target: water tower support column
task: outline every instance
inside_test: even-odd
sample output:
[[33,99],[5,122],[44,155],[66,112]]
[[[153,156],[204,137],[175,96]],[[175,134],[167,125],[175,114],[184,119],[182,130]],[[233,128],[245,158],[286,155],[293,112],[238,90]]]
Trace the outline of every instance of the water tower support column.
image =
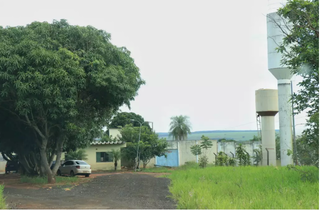
[[[260,89],[255,91],[256,103],[256,111],[261,118],[261,130],[262,152],[262,166],[271,165],[276,166],[276,156],[275,133],[275,121],[274,117],[278,112],[278,94],[277,90],[271,89]],[[267,154],[269,150],[269,155]]]
[[279,106],[279,116],[280,142],[280,150],[281,162],[281,166],[285,166],[291,164],[293,164],[293,160],[292,155],[288,155],[288,151],[292,151],[293,146],[292,141],[292,113],[291,104],[289,103],[291,94],[291,83],[289,79],[281,79],[279,80],[278,81],[278,92],[279,98],[278,96]]

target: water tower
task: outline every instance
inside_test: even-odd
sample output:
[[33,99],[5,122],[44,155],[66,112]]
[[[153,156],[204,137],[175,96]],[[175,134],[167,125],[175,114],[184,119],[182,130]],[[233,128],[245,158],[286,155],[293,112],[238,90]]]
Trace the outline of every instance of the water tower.
[[276,166],[276,156],[275,133],[275,121],[274,117],[278,112],[278,91],[273,89],[260,89],[255,91],[256,105],[256,111],[261,118],[261,129],[262,151],[262,165],[271,165]]
[[[292,155],[287,155],[288,151],[293,151],[292,142],[292,113],[290,100],[291,96],[291,79],[292,75],[291,71],[288,67],[281,64],[282,54],[277,52],[276,49],[282,42],[284,37],[283,30],[288,31],[285,21],[276,13],[277,9],[284,6],[286,3],[286,1],[273,0],[269,0],[267,20],[268,62],[268,68],[271,73],[275,76],[278,81],[278,93],[279,115],[280,142],[281,165],[285,166],[289,164],[293,164]],[[281,31],[280,26],[282,29]]]

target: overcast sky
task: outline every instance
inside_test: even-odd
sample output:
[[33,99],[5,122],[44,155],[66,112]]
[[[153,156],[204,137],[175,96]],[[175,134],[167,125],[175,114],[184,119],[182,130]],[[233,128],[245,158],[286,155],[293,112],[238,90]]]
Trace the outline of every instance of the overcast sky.
[[[268,0],[248,0],[244,1],[234,0],[223,1],[213,0],[192,1],[184,0],[163,0],[153,1],[143,0],[125,1],[121,0],[105,1],[63,1],[59,0],[51,1],[21,1],[7,0],[0,2],[0,26],[10,26],[25,25],[35,21],[46,21],[50,23],[54,20],[67,19],[69,24],[83,26],[90,25],[103,30],[111,34],[111,42],[119,47],[124,46],[131,51],[131,55],[140,69],[142,77],[147,83],[140,88],[138,95],[131,104],[131,110],[122,106],[121,111],[130,111],[141,115],[146,121],[152,121],[157,132],[165,132],[169,131],[170,117],[180,115],[189,115],[193,131],[208,130],[243,130],[256,129],[255,96],[255,90],[262,88],[277,89],[277,81],[268,70],[267,63],[267,47],[266,14],[268,10]],[[305,122],[305,114],[301,114],[296,117],[296,130],[300,133]],[[275,119],[277,130],[279,126],[278,114]],[[294,84],[298,82],[299,78],[293,77]],[[296,84],[293,89],[297,90]]]

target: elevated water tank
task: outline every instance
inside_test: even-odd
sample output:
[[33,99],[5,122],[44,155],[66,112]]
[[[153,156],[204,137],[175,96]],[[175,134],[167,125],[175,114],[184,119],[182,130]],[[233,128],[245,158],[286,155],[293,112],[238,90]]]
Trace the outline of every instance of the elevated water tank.
[[255,93],[256,97],[256,112],[261,116],[275,116],[277,113],[279,109],[278,108],[278,91],[274,89],[260,89],[255,91],[257,92]]
[[[278,93],[279,115],[280,143],[281,165],[284,166],[294,163],[292,157],[287,155],[288,151],[293,151],[292,142],[292,113],[290,101],[291,93],[291,88],[290,84],[292,75],[292,70],[286,66],[281,63],[283,56],[279,51],[278,53],[276,49],[282,44],[285,34],[290,34],[290,29],[291,25],[283,18],[277,14],[277,10],[285,5],[287,1],[281,0],[269,0],[268,4],[267,27],[268,58],[268,69],[274,76],[278,81]],[[290,52],[290,47],[287,47],[285,51]]]
[[256,91],[256,111],[261,117],[261,129],[262,151],[262,165],[272,165],[276,166],[276,155],[275,132],[275,122],[274,117],[278,111],[278,94],[277,90],[273,89],[260,89]]

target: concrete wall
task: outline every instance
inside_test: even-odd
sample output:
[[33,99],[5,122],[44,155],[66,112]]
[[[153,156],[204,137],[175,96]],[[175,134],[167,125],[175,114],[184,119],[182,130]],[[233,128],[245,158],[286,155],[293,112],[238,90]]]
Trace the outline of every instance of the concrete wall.
[[[87,148],[85,149],[88,156],[86,162],[90,165],[92,170],[113,170],[114,168],[114,162],[96,162],[96,153],[99,152],[111,152],[113,148],[115,150],[121,150],[119,149],[126,146],[126,144],[117,144],[113,145],[107,144],[105,145],[91,145]],[[118,163],[118,168],[120,171],[121,165],[121,160],[119,160]]]
[[[192,154],[191,151],[190,147],[194,145],[199,144],[200,145],[202,141],[200,140],[187,140],[185,141],[180,141],[178,142],[179,146],[179,164],[180,166],[185,164],[187,162],[197,162],[197,158],[199,162],[199,160],[201,155],[198,156],[198,157]],[[206,155],[208,158],[209,163],[213,163],[215,157],[213,153],[217,153],[218,149],[217,148],[217,140],[210,140],[213,144],[214,145],[205,152],[205,150],[202,150],[202,154],[206,154]]]
[[110,138],[119,140],[121,136],[120,129],[112,128],[110,128],[109,131],[109,136]]
[[[232,154],[229,152],[232,152],[235,156],[237,144],[238,145],[241,142],[219,142],[218,145],[218,152],[223,151],[221,152],[225,152],[228,156],[232,157]],[[244,149],[248,152],[250,156],[253,156],[254,154],[253,150],[255,149],[259,149],[259,147],[261,144],[261,142],[242,142],[241,144],[243,145]]]
[[[198,156],[198,157],[192,154],[191,151],[190,147],[197,144],[201,144],[202,141],[200,140],[185,140],[181,141],[167,141],[169,145],[168,148],[169,149],[178,149],[179,161],[179,165],[181,166],[185,164],[187,162],[197,162],[197,160],[199,161],[201,155]],[[210,140],[213,144],[213,146],[206,151],[206,154],[210,163],[212,163],[213,162],[215,157],[213,153],[217,153],[218,150],[217,145],[217,140]],[[203,150],[202,150],[203,152],[205,151]]]
[[[220,151],[224,152],[230,157],[232,157],[232,155],[230,152],[234,153],[235,155],[235,151],[238,144],[241,143],[246,151],[249,153],[250,157],[251,157],[255,156],[254,149],[259,149],[261,144],[261,142],[256,142],[256,141],[254,142],[218,142],[218,152],[220,152]],[[276,161],[277,166],[279,166],[281,165],[279,160]]]
[[221,151],[225,153],[229,156],[232,157],[231,151],[234,155],[235,153],[235,142],[219,142],[218,145],[218,152],[222,152]]
[[3,159],[2,155],[0,153],[0,172],[4,172],[5,170],[5,166],[7,162],[7,161]]
[[[155,158],[151,158],[153,159],[150,159],[150,161],[146,166],[146,168],[151,168],[156,166],[154,166],[155,164]],[[143,169],[143,163],[141,160],[139,164],[141,170],[142,167]]]

